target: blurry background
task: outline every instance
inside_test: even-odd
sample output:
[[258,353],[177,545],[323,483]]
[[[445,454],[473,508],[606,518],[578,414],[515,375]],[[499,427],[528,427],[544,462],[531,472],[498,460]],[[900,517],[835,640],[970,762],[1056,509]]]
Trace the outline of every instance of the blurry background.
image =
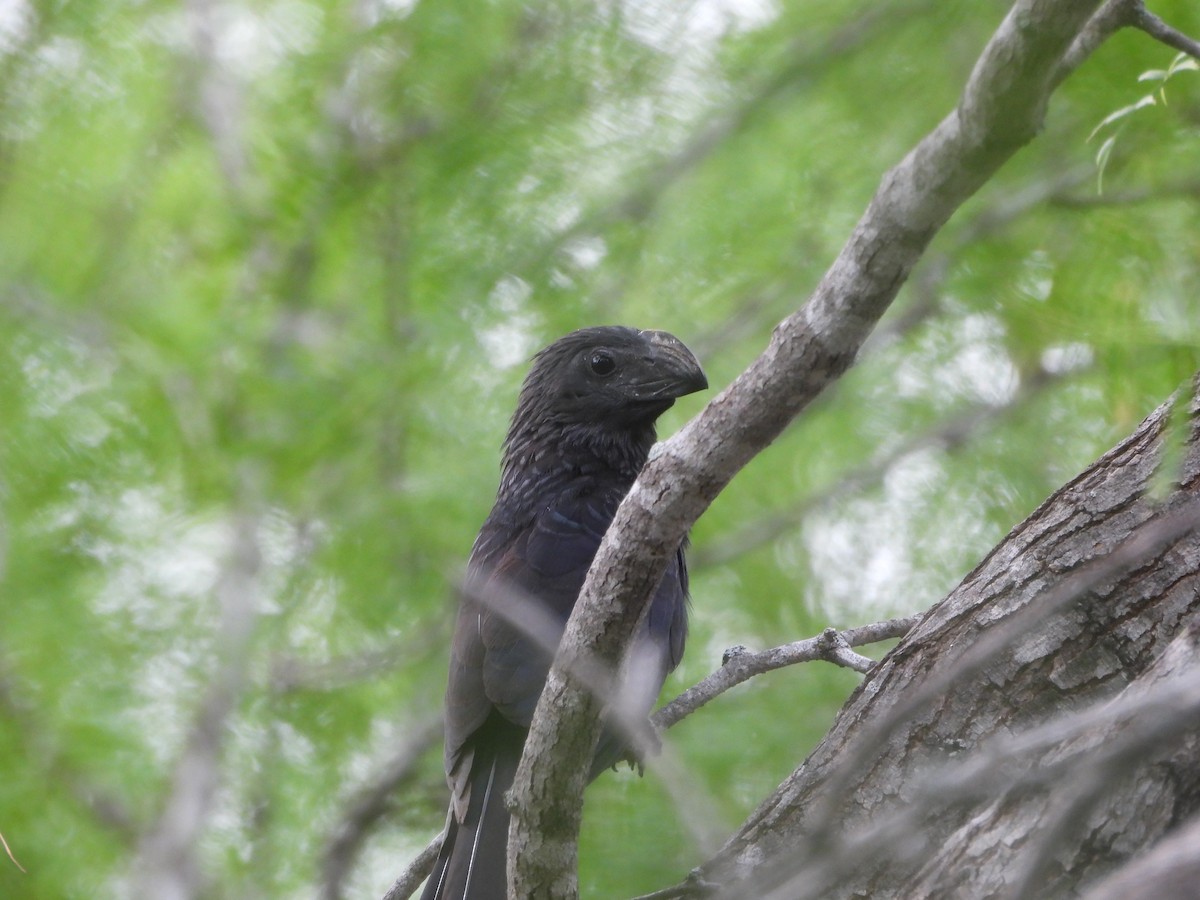
[[[0,897],[57,898],[144,895],[157,840],[184,846],[193,897],[377,897],[442,824],[446,804],[437,727],[455,580],[494,494],[501,441],[528,355],[565,331],[595,323],[670,329],[700,355],[716,392],[762,349],[775,322],[801,303],[831,261],[886,170],[949,111],[1006,3],[641,0],[477,3],[290,0],[6,0],[0,7],[0,829],[27,875],[0,854]],[[1200,365],[1200,74],[1183,68],[1163,80],[1174,53],[1136,33],[1116,36],[1055,95],[1046,130],[947,226],[850,374],[732,483],[694,530],[694,635],[669,696],[709,672],[732,643],[760,649],[820,631],[928,608],[1039,502],[1130,429]],[[701,859],[694,826],[721,837],[736,825],[821,736],[858,676],[817,663],[755,680],[689,718],[670,734],[704,815],[678,813],[654,776],[606,775],[590,790],[581,853],[584,896],[623,897],[672,883]],[[1184,31],[1200,32],[1200,8],[1184,0],[1154,0],[1153,10]],[[682,400],[661,425],[670,434],[708,398]],[[1093,128],[1148,94],[1154,102]]]

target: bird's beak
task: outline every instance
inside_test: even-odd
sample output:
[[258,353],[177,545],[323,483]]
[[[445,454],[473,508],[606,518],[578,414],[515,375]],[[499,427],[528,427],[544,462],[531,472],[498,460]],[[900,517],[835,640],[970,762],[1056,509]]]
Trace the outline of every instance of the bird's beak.
[[655,377],[649,386],[652,392],[650,396],[663,399],[681,397],[708,388],[708,381],[696,357],[683,342],[673,335],[664,331],[642,331],[641,334],[649,343]]

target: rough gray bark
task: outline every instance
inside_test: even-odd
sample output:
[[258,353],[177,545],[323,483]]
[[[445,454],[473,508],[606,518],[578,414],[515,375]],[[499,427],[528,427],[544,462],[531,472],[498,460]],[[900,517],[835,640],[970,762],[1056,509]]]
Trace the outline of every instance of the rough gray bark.
[[[1149,852],[1110,876],[1086,894],[1086,900],[1126,900],[1131,897],[1150,896],[1158,900],[1193,900],[1196,894],[1196,886],[1200,884],[1200,854],[1195,851],[1200,845],[1200,818],[1194,818],[1187,826],[1179,829],[1163,840]],[[1194,641],[1191,650],[1193,654],[1200,652]]]
[[[1154,498],[1171,404],[1159,408],[1134,434],[1045,502],[912,630],[851,697],[823,742],[697,875],[729,897],[1071,897],[1150,846],[1200,809],[1200,396],[1191,398],[1184,455],[1166,497]],[[1160,870],[1175,873],[1200,860],[1200,846],[1176,850]]]

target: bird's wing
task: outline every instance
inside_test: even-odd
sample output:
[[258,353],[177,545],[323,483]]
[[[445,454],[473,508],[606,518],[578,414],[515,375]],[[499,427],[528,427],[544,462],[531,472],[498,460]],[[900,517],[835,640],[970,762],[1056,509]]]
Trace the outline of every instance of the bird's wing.
[[480,636],[484,648],[483,683],[488,699],[509,721],[528,727],[555,651],[596,552],[623,495],[619,489],[599,490],[561,495],[556,502],[543,508],[497,561],[489,580],[494,589],[489,598],[492,605],[481,618]]
[[[456,794],[467,791],[472,735],[482,727],[494,709],[514,724],[528,727],[559,639],[600,542],[623,495],[616,488],[566,493],[524,522],[512,524],[495,515],[487,521],[476,542],[469,566],[468,589],[460,604],[451,650],[449,683],[446,696],[446,768]],[[464,795],[455,805],[466,804]]]
[[[506,721],[525,727],[529,725],[562,632],[601,541],[625,492],[617,488],[566,493],[517,529],[485,525],[472,556],[472,588],[461,606],[452,647],[450,680],[446,701],[446,766],[458,808],[466,809],[476,736],[496,710]],[[687,576],[682,547],[668,566],[634,646],[641,658],[639,675],[628,688],[627,708],[647,715],[667,675],[680,662],[687,629]],[[600,771],[624,752],[617,735],[607,734],[602,738],[595,771]]]

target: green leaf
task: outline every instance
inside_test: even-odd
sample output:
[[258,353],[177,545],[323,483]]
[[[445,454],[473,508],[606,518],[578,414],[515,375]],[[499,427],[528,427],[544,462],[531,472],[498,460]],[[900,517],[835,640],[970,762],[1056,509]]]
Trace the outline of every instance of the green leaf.
[[1104,117],[1088,136],[1088,142],[1103,128],[1128,116],[1144,108],[1156,105],[1155,95],[1144,96],[1134,103],[1121,108]]
[[1165,76],[1169,77],[1180,71],[1200,71],[1200,61],[1187,54],[1179,53],[1172,62]]

